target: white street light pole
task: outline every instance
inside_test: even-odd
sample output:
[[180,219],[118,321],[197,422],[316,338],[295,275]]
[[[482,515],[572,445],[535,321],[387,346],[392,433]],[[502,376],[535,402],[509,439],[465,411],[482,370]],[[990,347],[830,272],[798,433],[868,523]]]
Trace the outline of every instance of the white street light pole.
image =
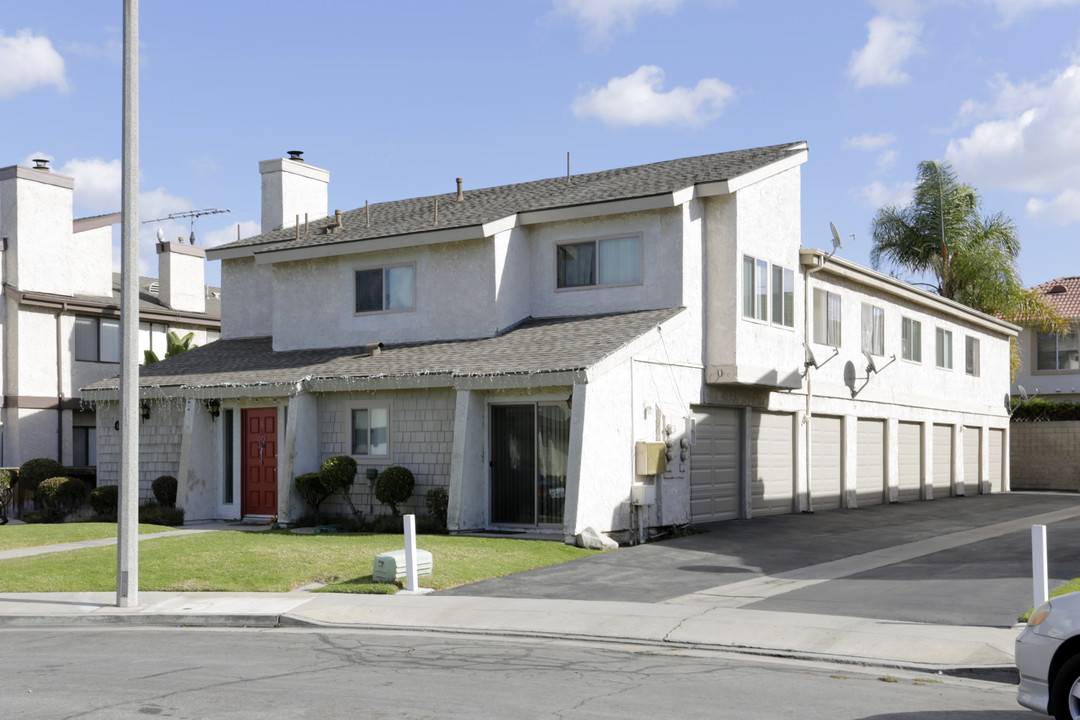
[[138,199],[139,132],[138,96],[138,0],[124,0],[123,23],[122,212],[121,247],[121,336],[120,415],[121,449],[118,511],[117,604],[120,608],[138,605],[138,538],[139,452],[138,321],[139,303],[138,280],[138,230],[139,220]]

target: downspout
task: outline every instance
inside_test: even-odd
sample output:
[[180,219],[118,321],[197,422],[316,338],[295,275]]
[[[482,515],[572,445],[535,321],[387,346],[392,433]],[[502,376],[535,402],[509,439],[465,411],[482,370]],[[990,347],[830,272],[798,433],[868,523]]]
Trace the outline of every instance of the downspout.
[[56,369],[58,407],[57,412],[57,461],[63,464],[63,414],[64,408],[62,348],[62,317],[68,306],[65,301],[57,311],[56,318]]
[[[806,465],[807,512],[813,513],[812,488],[812,435],[811,431],[812,421],[812,384],[811,365],[807,364],[805,369],[807,383],[806,406],[804,421],[805,425],[805,443]],[[808,346],[812,339],[812,328],[810,275],[824,269],[826,257],[815,255],[813,265],[805,268],[804,276],[804,337]]]

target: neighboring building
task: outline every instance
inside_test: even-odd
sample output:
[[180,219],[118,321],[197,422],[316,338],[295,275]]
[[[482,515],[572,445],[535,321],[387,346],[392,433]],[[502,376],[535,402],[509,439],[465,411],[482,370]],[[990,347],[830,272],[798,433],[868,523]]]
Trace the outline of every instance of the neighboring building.
[[[13,166],[0,169],[0,248],[4,291],[0,303],[0,344],[3,360],[0,371],[4,402],[0,412],[0,466],[16,466],[34,457],[50,457],[70,466],[89,467],[96,465],[97,429],[94,406],[82,400],[79,388],[119,372],[119,275],[112,272],[112,226],[120,221],[120,213],[80,219],[73,218],[73,179],[51,172],[41,160],[36,168]],[[204,250],[177,243],[159,244],[160,280],[140,278],[140,346],[164,355],[165,331],[194,332],[197,345],[216,340],[220,330],[220,292],[204,287]]]
[[[152,410],[142,425],[140,477],[144,494],[154,476],[168,471],[180,479],[179,501],[189,519],[275,516],[287,522],[306,512],[291,481],[335,454],[351,454],[361,465],[352,500],[367,512],[386,512],[373,497],[371,477],[386,465],[403,464],[417,476],[417,489],[406,510],[423,513],[423,494],[432,487],[448,487],[450,529],[535,528],[572,538],[588,527],[622,536],[639,528],[1008,490],[1009,342],[1019,328],[820,251],[801,248],[801,166],[808,157],[804,142],[475,190],[390,202],[327,216],[328,173],[296,158],[263,161],[263,234],[209,250],[208,257],[222,260],[222,341],[141,370],[141,394]],[[84,392],[99,401],[100,477],[116,483],[119,463],[115,382],[99,382]]]
[[1028,395],[1038,394],[1052,400],[1080,402],[1080,336],[1077,331],[1080,326],[1080,277],[1064,277],[1032,287],[1064,317],[1071,321],[1070,332],[1061,335],[1042,333],[1031,327],[1025,327],[1021,330],[1018,341],[1022,365],[1013,385],[1013,393],[1018,396],[1022,386]]

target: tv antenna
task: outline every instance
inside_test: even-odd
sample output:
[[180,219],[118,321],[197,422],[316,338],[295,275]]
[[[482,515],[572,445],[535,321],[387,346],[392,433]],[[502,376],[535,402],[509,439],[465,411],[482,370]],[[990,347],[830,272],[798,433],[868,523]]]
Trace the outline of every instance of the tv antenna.
[[[143,224],[168,220],[178,220],[186,218],[190,219],[190,232],[189,243],[194,246],[195,240],[195,224],[197,219],[202,216],[219,214],[232,212],[228,209],[207,208],[207,209],[194,210],[172,213],[164,217],[143,221]],[[163,239],[164,232],[159,229],[158,234],[159,241]]]

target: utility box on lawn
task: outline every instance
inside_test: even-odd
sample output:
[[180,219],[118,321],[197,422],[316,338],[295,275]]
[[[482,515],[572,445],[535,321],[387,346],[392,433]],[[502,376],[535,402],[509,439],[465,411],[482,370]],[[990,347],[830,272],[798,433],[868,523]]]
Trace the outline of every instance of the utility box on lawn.
[[[380,554],[375,557],[372,576],[374,582],[390,583],[405,577],[406,573],[405,549]],[[431,552],[417,548],[415,558],[417,575],[430,575],[433,571],[433,562]]]

